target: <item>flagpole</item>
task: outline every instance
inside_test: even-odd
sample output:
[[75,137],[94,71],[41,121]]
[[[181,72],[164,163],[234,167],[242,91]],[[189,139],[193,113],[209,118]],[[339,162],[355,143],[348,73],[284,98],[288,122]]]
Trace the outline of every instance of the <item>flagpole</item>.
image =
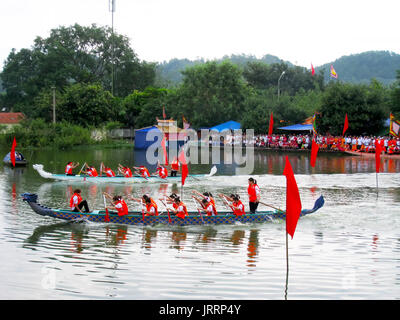
[[285,234],[286,232],[286,279],[285,296],[285,300],[287,300],[288,286],[289,268],[289,263],[288,246],[288,233],[286,230]]

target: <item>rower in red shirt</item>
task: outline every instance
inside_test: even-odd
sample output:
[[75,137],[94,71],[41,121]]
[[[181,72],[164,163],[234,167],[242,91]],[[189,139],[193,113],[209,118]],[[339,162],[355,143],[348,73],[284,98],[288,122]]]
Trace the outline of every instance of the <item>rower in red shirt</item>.
[[69,162],[66,164],[65,173],[67,175],[74,175],[72,171],[75,168],[79,165],[79,161],[78,163],[71,162]]
[[129,167],[125,167],[120,164],[119,163],[118,169],[121,174],[125,177],[127,178],[131,178],[132,176],[132,172],[130,168]]
[[117,212],[119,217],[120,216],[128,215],[129,213],[128,207],[126,203],[122,198],[122,197],[117,195],[113,197],[111,197],[108,193],[104,192],[103,193],[108,199],[112,200],[113,206],[114,207],[107,207],[108,209],[113,210],[115,209]]

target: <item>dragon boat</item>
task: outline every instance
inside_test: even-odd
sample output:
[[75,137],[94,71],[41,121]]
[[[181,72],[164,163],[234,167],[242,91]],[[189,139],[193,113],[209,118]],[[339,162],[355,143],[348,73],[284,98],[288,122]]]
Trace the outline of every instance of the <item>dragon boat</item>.
[[[375,152],[371,153],[366,152],[354,151],[345,151],[346,154],[358,156],[366,158],[374,159],[375,157]],[[380,159],[393,159],[400,160],[400,154],[392,154],[382,153],[380,157],[382,158]]]
[[[34,164],[33,167],[39,174],[42,178],[64,181],[72,181],[81,182],[86,181],[96,183],[138,183],[145,182],[160,183],[177,182],[181,181],[181,176],[177,176],[173,177],[169,176],[164,179],[158,176],[151,176],[147,178],[138,175],[134,175],[133,177],[129,178],[119,175],[112,177],[102,176],[92,177],[84,174],[80,175],[76,175],[56,174],[45,171],[42,164]],[[186,179],[191,179],[194,181],[199,181],[205,179],[214,175],[218,171],[215,165],[211,169],[209,174],[196,174],[188,175]]]
[[[54,209],[44,206],[37,202],[38,198],[37,194],[27,193],[23,193],[21,198],[28,203],[34,212],[40,215],[66,220],[77,221],[85,221],[109,223],[133,225],[155,225],[159,224],[185,226],[186,225],[233,224],[238,222],[241,223],[259,223],[270,222],[276,219],[285,219],[286,215],[284,211],[277,210],[273,211],[259,211],[254,214],[246,214],[241,216],[237,216],[227,211],[220,211],[217,216],[207,216],[197,211],[190,211],[188,216],[183,219],[176,217],[173,213],[163,212],[156,216],[145,216],[141,211],[130,211],[128,215],[120,216],[114,211],[109,211],[108,215],[104,210],[95,210],[90,213],[86,213],[74,212],[68,209]],[[315,212],[324,205],[324,199],[322,195],[315,201],[313,209],[303,209],[300,215],[301,217]]]

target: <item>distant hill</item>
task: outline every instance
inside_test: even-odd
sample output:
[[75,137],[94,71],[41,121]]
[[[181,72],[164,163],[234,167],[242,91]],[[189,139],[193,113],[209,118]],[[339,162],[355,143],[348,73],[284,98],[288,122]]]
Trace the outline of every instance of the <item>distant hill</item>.
[[369,83],[372,78],[374,78],[387,86],[396,80],[396,70],[400,70],[400,55],[389,51],[369,51],[363,53],[344,56],[334,61],[315,68],[316,72],[324,70],[325,81],[330,81],[330,67],[332,64],[338,76],[338,79],[344,82],[359,83]]
[[[333,65],[340,81],[355,83],[369,83],[373,77],[385,85],[389,85],[396,80],[396,70],[400,70],[400,55],[389,51],[369,51],[363,53],[344,56],[334,61],[315,68],[316,72],[323,70],[326,82],[330,81],[330,66]],[[182,76],[181,72],[188,67],[206,62],[206,60],[202,59],[192,61],[187,59],[174,59],[157,64],[157,75],[158,83],[165,86],[176,85],[182,81]],[[290,62],[284,61],[275,56],[267,54],[261,58],[256,58],[255,56],[242,54],[238,55],[225,56],[215,61],[231,60],[231,62],[241,66],[250,61],[259,61],[267,64],[280,63],[285,63],[292,68],[295,65]]]
[[[185,70],[186,68],[191,67],[197,64],[201,64],[206,63],[207,60],[201,59],[197,60],[179,59],[171,59],[173,60],[161,62],[157,66],[157,81],[162,85],[176,85],[182,81],[182,76],[181,71]],[[258,61],[263,62],[267,64],[280,63],[285,63],[290,66],[294,66],[291,62],[282,60],[275,56],[267,54],[260,59],[252,55],[247,55],[243,54],[241,55],[237,55],[225,56],[220,59],[215,59],[215,61],[223,61],[228,60],[237,65],[243,66],[249,62],[254,61]]]

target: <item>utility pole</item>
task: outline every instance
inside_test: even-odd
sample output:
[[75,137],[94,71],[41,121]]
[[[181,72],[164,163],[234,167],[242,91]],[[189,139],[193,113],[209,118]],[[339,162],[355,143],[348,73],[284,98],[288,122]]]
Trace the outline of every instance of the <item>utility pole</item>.
[[109,0],[109,10],[111,11],[112,19],[112,33],[111,37],[112,37],[111,41],[112,49],[111,57],[112,65],[112,75],[111,92],[113,96],[114,94],[114,14],[115,10],[116,0]]
[[53,91],[53,122],[55,125],[56,121],[56,114],[55,110],[56,106],[56,102],[55,91],[56,87],[54,86],[51,87],[51,88]]

